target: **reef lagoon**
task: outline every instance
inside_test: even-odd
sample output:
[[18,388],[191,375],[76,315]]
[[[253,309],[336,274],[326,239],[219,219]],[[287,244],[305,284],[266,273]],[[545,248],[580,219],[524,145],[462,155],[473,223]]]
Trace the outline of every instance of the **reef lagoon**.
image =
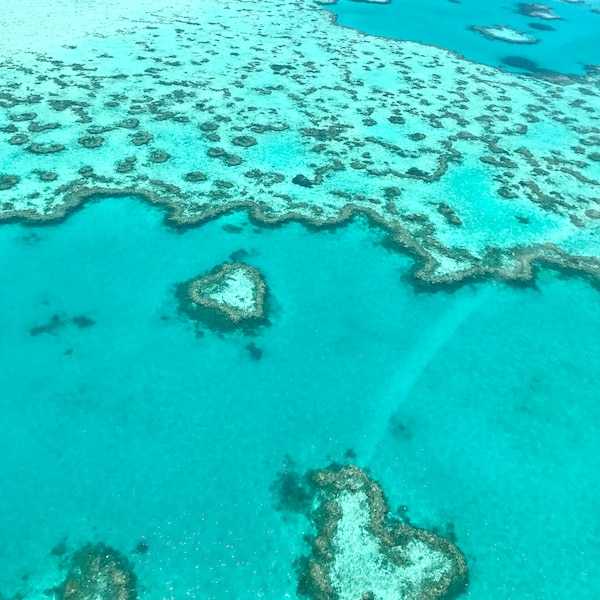
[[[5,34],[0,41],[0,360],[1,411],[0,594],[1,600],[246,600],[251,598],[313,600],[581,599],[599,595],[600,351],[600,79],[596,68],[574,69],[582,60],[576,51],[535,55],[546,72],[510,72],[477,47],[511,43],[462,27],[473,43],[472,54],[434,37],[423,38],[417,21],[410,33],[370,30],[380,11],[416,10],[397,0],[387,4],[340,1],[335,6],[288,0],[268,4],[244,0],[153,0],[143,7],[107,0],[100,14],[92,3],[23,1],[0,15]],[[489,6],[487,10],[519,16],[471,20],[493,35],[514,36],[526,18],[558,29],[585,11],[587,27],[600,22],[597,3],[556,2],[551,5]],[[437,13],[435,36],[458,31],[446,10],[469,11],[466,0]],[[510,45],[520,52],[549,49],[543,42]],[[552,30],[531,28],[526,35],[542,38]],[[586,65],[600,63],[589,43]]]
[[[354,0],[339,0],[334,4],[327,2],[327,8],[334,13],[339,24],[370,34],[398,40],[408,40],[450,49],[471,60],[510,71],[543,75],[560,74],[584,75],[587,67],[600,64],[600,45],[597,40],[600,28],[600,3],[596,0],[575,1],[567,0],[547,0],[543,4],[510,2],[467,0],[423,0],[419,2],[396,0],[384,4]],[[535,44],[516,39],[501,40],[481,38],[472,28],[509,27],[535,40]]]

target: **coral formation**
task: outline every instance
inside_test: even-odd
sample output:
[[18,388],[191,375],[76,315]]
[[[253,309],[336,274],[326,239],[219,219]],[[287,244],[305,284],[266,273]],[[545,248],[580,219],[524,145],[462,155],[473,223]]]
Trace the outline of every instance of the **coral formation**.
[[67,574],[63,582],[57,589],[53,590],[56,600],[137,600],[138,596],[136,591],[137,579],[133,571],[133,566],[122,554],[105,544],[86,544],[75,552],[70,559]]
[[180,285],[178,292],[182,311],[195,320],[204,322],[213,327],[229,329],[235,327],[254,328],[258,325],[266,322],[266,305],[267,287],[264,278],[257,268],[236,261],[235,263],[225,263],[214,268],[211,272]]
[[[587,77],[570,77],[531,69],[535,77],[499,71],[435,47],[369,37],[332,24],[332,15],[309,3],[281,0],[276,5],[240,0],[208,0],[202,4],[202,19],[189,6],[186,20],[169,13],[146,15],[137,28],[110,38],[92,38],[45,53],[13,53],[0,68],[5,87],[0,103],[0,171],[0,220],[50,221],[63,218],[87,199],[133,194],[165,207],[171,224],[189,226],[237,210],[247,211],[254,220],[268,225],[296,220],[317,227],[331,227],[361,215],[389,232],[395,246],[415,256],[415,283],[450,284],[488,276],[527,280],[542,263],[595,278],[600,276],[595,212],[600,199],[600,164],[595,158],[600,150],[599,76],[592,69]],[[166,58],[155,51],[168,44],[177,52]]]
[[562,17],[553,12],[553,9],[549,6],[536,3],[519,3],[517,11],[518,13],[525,16],[538,18],[546,20],[560,20]]
[[519,31],[507,26],[498,25],[496,26],[472,26],[472,30],[480,33],[484,36],[491,39],[517,44],[535,44],[540,41],[523,32]]
[[450,540],[390,517],[388,506],[380,486],[356,466],[341,467],[337,466],[313,473],[311,481],[318,502],[312,513],[317,535],[313,538],[311,554],[301,565],[298,593],[314,600],[357,600],[365,597],[374,600],[428,600],[455,597],[466,590],[468,570],[466,560],[460,551]]

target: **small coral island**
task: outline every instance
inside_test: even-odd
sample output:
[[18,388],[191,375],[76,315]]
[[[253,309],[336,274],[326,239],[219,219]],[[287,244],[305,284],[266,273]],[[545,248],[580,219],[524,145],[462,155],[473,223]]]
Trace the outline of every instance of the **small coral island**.
[[553,12],[553,9],[549,6],[536,3],[519,3],[517,9],[517,13],[525,16],[548,20],[561,20],[562,17]]
[[178,291],[182,311],[195,321],[202,322],[214,329],[253,328],[266,322],[266,307],[267,285],[260,271],[254,267],[240,262],[220,264],[207,274],[181,284]]
[[361,470],[353,466],[341,467],[337,466],[316,472],[310,477],[310,484],[315,493],[316,507],[311,513],[316,532],[312,545],[311,555],[302,563],[298,593],[315,600],[428,600],[454,598],[466,589],[468,572],[466,560],[460,551],[450,540],[389,517],[389,508],[380,486]]
[[471,29],[490,39],[502,41],[517,44],[535,44],[539,42],[539,40],[523,32],[519,31],[507,26],[499,25],[486,27],[482,26],[473,26]]
[[136,600],[138,596],[136,589],[137,579],[133,571],[133,566],[126,557],[107,545],[102,543],[94,545],[87,544],[77,550],[71,557],[66,578],[58,588],[51,590],[56,600]]

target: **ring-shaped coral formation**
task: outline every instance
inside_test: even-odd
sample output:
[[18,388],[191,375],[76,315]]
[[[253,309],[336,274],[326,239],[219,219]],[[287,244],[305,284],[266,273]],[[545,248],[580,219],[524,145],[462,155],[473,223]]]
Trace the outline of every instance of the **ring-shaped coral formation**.
[[194,320],[202,322],[216,329],[231,329],[239,327],[248,330],[266,322],[266,306],[267,286],[264,278],[260,271],[254,267],[240,262],[225,263],[214,268],[210,273],[193,279],[180,285],[178,292],[181,310]]
[[353,466],[327,468],[312,475],[311,483],[317,496],[317,504],[311,514],[316,531],[310,556],[301,564],[299,593],[313,600],[437,600],[455,597],[466,590],[468,570],[465,558],[459,549],[448,539],[389,517],[389,509],[381,487],[364,472]]

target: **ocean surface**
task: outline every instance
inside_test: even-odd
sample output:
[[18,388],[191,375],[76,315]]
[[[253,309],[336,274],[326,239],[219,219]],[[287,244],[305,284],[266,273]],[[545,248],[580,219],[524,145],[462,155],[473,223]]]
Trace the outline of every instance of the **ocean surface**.
[[[0,228],[1,276],[2,423],[1,578],[5,591],[21,587],[23,575],[41,571],[50,549],[65,538],[73,547],[89,539],[106,541],[128,552],[144,537],[150,550],[135,561],[149,598],[294,598],[295,578],[291,561],[303,553],[304,520],[279,514],[270,487],[290,455],[299,471],[339,460],[352,448],[360,466],[370,468],[386,490],[392,506],[408,505],[412,521],[427,528],[454,523],[458,542],[471,564],[472,598],[582,598],[599,589],[598,517],[600,456],[597,358],[600,352],[599,292],[584,282],[541,272],[537,289],[522,289],[494,283],[465,287],[453,293],[418,293],[404,280],[411,260],[381,246],[381,235],[360,223],[330,232],[313,233],[296,224],[270,230],[252,226],[243,215],[233,215],[181,233],[163,226],[161,212],[133,198],[93,203],[58,226],[38,228],[11,224]],[[269,282],[273,300],[272,324],[251,340],[264,354],[253,360],[242,335],[196,337],[193,326],[178,316],[173,290],[175,284],[224,261],[244,249],[247,262],[260,268]],[[50,324],[56,314],[62,323],[53,330],[32,335],[33,328]],[[94,323],[81,328],[72,320],[84,316]],[[227,224],[243,229],[229,234]]]
[[[528,16],[519,12],[519,2],[467,0],[426,0],[419,2],[404,0],[393,0],[385,5],[353,0],[338,0],[337,4],[326,7],[336,15],[338,23],[369,34],[395,39],[410,40],[452,50],[470,60],[511,71],[530,73],[549,71],[566,74],[584,74],[586,65],[600,64],[600,46],[599,42],[600,15],[591,11],[600,7],[598,1],[571,2],[563,0],[549,0],[540,4],[550,8],[558,18],[550,20]],[[536,44],[520,44],[486,38],[470,29],[474,27],[507,26],[538,40]]]
[[[576,600],[600,597],[600,401],[600,291],[585,278],[541,268],[528,286],[492,279],[449,287],[414,285],[414,258],[391,247],[384,231],[360,217],[341,227],[321,230],[294,222],[266,227],[241,210],[193,227],[178,228],[166,221],[164,211],[137,196],[108,197],[91,201],[61,220],[42,225],[14,221],[0,225],[0,587],[1,600],[42,600],[60,580],[54,548],[63,541],[69,553],[88,541],[108,543],[133,561],[141,600],[234,600],[298,598],[295,561],[310,552],[304,536],[312,530],[305,516],[280,510],[275,483],[283,470],[305,471],[351,460],[381,484],[393,512],[400,510],[414,525],[446,535],[452,532],[469,565],[469,586],[464,596],[477,600]],[[450,49],[473,61],[509,69],[502,57],[517,54],[557,73],[584,74],[584,64],[600,63],[600,17],[589,3],[548,2],[565,20],[549,22],[557,31],[533,31],[541,43],[523,47],[485,39],[467,26],[503,24],[524,31],[532,19],[514,14],[515,5],[493,1],[371,4],[341,0],[333,9],[340,23],[372,35],[417,41]],[[193,322],[179,310],[176,286],[223,263],[241,261],[260,269],[269,287],[269,323],[250,335],[239,332],[220,333]],[[142,540],[147,551],[134,553]]]

